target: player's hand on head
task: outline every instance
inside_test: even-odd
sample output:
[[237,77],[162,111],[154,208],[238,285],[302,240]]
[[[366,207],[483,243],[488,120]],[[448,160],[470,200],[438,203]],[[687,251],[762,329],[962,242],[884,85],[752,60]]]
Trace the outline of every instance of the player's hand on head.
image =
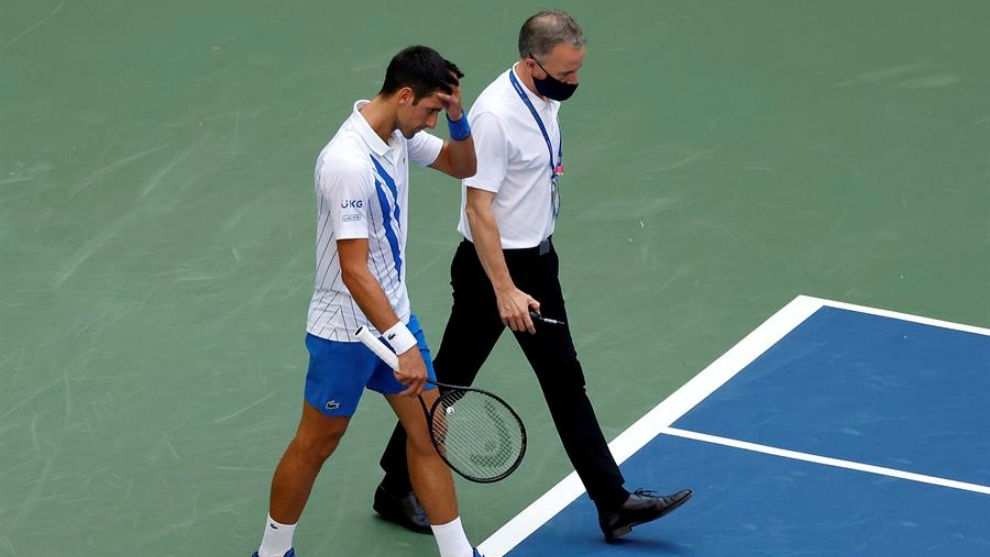
[[536,333],[535,326],[529,314],[530,310],[539,311],[540,303],[529,295],[517,288],[513,287],[503,292],[498,292],[496,295],[499,312],[502,322],[515,332],[521,332],[526,331],[532,334]]
[[451,121],[457,121],[465,116],[462,105],[460,84],[457,85],[451,85],[452,93],[448,94],[441,92],[437,94],[439,99],[442,103],[447,114]]
[[414,346],[402,354],[398,355],[399,363],[399,370],[394,372],[397,379],[400,383],[408,388],[401,392],[400,395],[413,396],[418,396],[422,391],[425,386],[427,377],[427,369],[424,361],[417,346]]

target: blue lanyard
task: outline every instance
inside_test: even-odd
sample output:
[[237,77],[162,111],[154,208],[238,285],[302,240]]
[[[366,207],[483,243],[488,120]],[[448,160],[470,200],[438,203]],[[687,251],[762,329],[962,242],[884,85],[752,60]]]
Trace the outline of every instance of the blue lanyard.
[[558,160],[554,165],[552,144],[549,135],[543,122],[535,108],[514,73],[514,69],[509,69],[510,81],[518,94],[529,110],[536,121],[547,145],[550,156],[551,179],[555,182],[558,176],[562,171],[562,130],[560,133],[560,142],[558,150]]

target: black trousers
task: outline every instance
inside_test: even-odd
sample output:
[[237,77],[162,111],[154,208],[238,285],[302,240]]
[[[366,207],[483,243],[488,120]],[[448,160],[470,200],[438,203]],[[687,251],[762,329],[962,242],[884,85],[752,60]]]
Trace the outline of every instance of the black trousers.
[[[565,451],[591,497],[600,509],[621,505],[630,494],[623,488],[624,480],[610,452],[585,389],[585,379],[567,325],[549,325],[536,322],[536,335],[527,332],[513,333],[537,377]],[[451,282],[453,289],[453,307],[434,362],[437,379],[448,384],[471,385],[505,328],[499,315],[493,286],[485,273],[473,244],[464,240],[458,247],[451,265]],[[541,255],[539,248],[503,251],[509,271],[516,286],[540,302],[542,315],[568,322],[558,276],[559,259],[551,243],[548,253]],[[397,495],[410,492],[405,445],[405,434],[401,426],[397,426],[381,459],[381,466],[386,471],[385,488]]]

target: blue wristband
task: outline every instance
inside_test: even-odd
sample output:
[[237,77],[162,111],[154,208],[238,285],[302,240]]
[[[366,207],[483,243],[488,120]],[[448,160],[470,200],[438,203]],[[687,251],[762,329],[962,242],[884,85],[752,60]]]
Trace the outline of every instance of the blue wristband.
[[451,139],[455,141],[461,141],[467,139],[471,134],[471,129],[468,120],[466,111],[462,110],[462,117],[456,122],[450,120],[449,114],[447,116],[448,128]]

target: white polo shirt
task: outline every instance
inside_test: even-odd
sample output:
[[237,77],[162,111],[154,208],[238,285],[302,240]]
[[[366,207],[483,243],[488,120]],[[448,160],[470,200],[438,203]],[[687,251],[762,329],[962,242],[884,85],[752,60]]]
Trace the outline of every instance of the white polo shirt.
[[[493,208],[504,249],[532,248],[553,234],[555,221],[553,214],[551,180],[551,153],[536,120],[510,81],[509,73],[516,71],[514,66],[497,78],[482,92],[468,114],[477,155],[477,172],[474,177],[463,180],[461,213],[458,230],[466,239],[473,241],[465,210],[468,186],[496,193]],[[558,115],[560,105],[559,101],[543,100],[519,82],[546,128],[552,147],[555,166],[560,148],[561,137]]]
[[343,283],[336,241],[342,239],[367,238],[369,242],[369,268],[380,284],[400,320],[408,324],[410,307],[406,284],[405,250],[408,219],[408,160],[425,167],[436,160],[443,146],[442,139],[421,131],[408,141],[396,130],[385,144],[359,111],[369,101],[357,101],[352,113],[318,157],[314,179],[317,207],[316,276],[307,321],[307,333],[331,340],[354,342],[353,333],[361,325],[379,334],[360,309]]

